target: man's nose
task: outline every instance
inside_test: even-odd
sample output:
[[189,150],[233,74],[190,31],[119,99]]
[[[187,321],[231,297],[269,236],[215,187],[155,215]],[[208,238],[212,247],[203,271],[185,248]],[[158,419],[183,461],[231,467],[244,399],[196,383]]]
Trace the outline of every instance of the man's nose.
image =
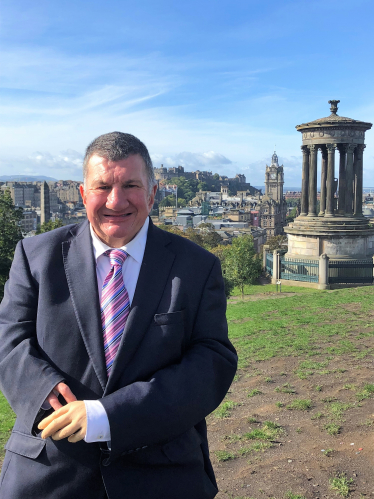
[[107,198],[106,207],[118,211],[119,211],[127,207],[129,203],[128,202],[127,197],[124,191],[119,187],[113,186]]

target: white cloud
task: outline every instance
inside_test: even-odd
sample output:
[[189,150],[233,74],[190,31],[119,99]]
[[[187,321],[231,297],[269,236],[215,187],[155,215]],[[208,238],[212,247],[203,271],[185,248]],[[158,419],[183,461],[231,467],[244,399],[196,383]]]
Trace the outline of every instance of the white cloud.
[[28,156],[16,156],[0,160],[0,171],[2,175],[34,175],[32,176],[43,175],[53,177],[59,179],[63,179],[82,180],[82,169],[83,155],[75,150],[67,150],[55,155],[47,151],[39,152],[35,152]]
[[226,166],[234,163],[222,154],[213,151],[203,152],[204,153],[183,152],[170,156],[165,156],[161,154],[152,154],[151,157],[155,167],[158,167],[162,164],[167,167],[183,166],[186,171],[205,170],[214,170],[214,173],[225,169]]

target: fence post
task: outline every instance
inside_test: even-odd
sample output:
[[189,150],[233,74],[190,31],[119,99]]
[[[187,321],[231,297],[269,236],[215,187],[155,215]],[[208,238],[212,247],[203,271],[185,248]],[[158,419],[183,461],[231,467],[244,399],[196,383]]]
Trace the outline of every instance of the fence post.
[[319,278],[318,289],[330,289],[329,282],[328,284],[329,266],[329,257],[324,252],[319,258]]
[[272,284],[276,284],[279,278],[279,250],[277,249],[273,251],[273,265]]
[[266,270],[266,258],[267,250],[269,249],[269,245],[263,245],[263,269]]

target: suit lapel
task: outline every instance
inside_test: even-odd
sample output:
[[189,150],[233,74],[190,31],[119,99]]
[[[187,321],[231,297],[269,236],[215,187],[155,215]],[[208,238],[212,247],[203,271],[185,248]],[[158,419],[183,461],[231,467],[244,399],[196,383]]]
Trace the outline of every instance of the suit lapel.
[[101,320],[100,313],[100,307],[97,287],[96,266],[93,252],[92,243],[88,221],[77,228],[77,232],[71,240],[62,243],[62,247],[65,271],[75,314],[84,343],[96,374],[103,389],[106,387],[107,379],[103,346]]
[[175,257],[174,253],[168,249],[169,239],[168,234],[153,226],[152,221],[150,223],[145,251],[131,308],[122,337],[120,346],[115,359],[104,395],[109,392],[116,382],[118,378],[124,371],[136,352],[156,313],[160,301]]

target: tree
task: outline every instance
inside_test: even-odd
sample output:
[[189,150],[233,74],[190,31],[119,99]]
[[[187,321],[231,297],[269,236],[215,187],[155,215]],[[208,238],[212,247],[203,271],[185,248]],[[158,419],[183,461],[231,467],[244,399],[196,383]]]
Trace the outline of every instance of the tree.
[[225,255],[223,266],[224,272],[227,279],[240,288],[242,297],[244,300],[244,284],[253,284],[260,275],[262,270],[262,266],[254,247],[253,237],[247,234],[233,239],[231,246],[228,246]]
[[16,208],[12,200],[10,192],[6,190],[4,191],[0,191],[0,298],[3,298],[3,291],[5,283],[8,278],[10,269],[14,254],[15,247],[19,240],[23,239],[20,223],[23,215],[23,211],[22,208]]
[[52,230],[62,227],[64,225],[62,221],[62,220],[57,218],[55,221],[50,220],[47,222],[45,222],[37,227],[36,234],[39,234],[51,231]]
[[164,207],[175,206],[175,195],[172,194],[167,196],[159,202],[159,207]]
[[225,257],[229,249],[229,246],[224,246],[226,245],[219,244],[219,245],[209,250],[212,253],[219,258],[223,272],[223,276],[225,292],[226,297],[229,298],[235,286],[234,282],[227,277],[225,270]]
[[215,230],[214,225],[210,223],[201,223],[198,227],[200,234],[202,238],[204,247],[209,250],[215,247],[220,243],[222,239],[219,235]]
[[277,249],[286,249],[287,251],[287,247],[288,239],[286,235],[278,235],[276,236],[272,236],[268,239],[266,243],[269,247],[269,251],[273,251]]
[[294,207],[289,213],[286,217],[286,222],[291,223],[289,222],[293,222],[297,215],[297,207]]
[[204,244],[202,236],[195,230],[191,227],[189,227],[184,233],[185,237],[196,244],[197,244],[202,247],[204,247]]

